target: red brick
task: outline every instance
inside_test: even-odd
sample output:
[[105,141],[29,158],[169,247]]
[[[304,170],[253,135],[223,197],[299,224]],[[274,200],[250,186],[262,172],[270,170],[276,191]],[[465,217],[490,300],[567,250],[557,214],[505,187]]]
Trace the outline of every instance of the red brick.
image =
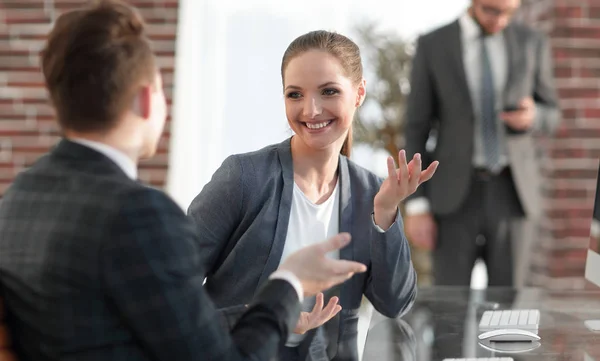
[[587,16],[589,19],[593,19],[597,20],[600,19],[600,3],[596,3],[598,2],[594,3],[590,3],[590,4],[587,8]]
[[592,149],[591,151],[590,149],[590,154],[593,158],[600,159],[600,149]]
[[581,66],[577,69],[581,77],[586,78],[592,78],[596,79],[600,78],[600,67],[593,67],[589,65],[584,65],[586,66]]
[[4,13],[3,19],[5,24],[9,25],[13,24],[42,23],[50,23],[52,20],[49,14],[41,8],[37,9],[31,9],[27,10],[19,9],[7,9]]
[[576,118],[578,115],[578,110],[580,109],[574,108],[562,108],[562,113],[563,119],[567,118]]
[[558,79],[561,78],[570,78],[574,76],[574,72],[572,67],[570,66],[556,66],[554,70],[555,77]]
[[[563,122],[559,133],[548,148],[549,161],[546,165],[546,185],[543,191],[546,201],[546,215],[541,242],[546,245],[543,253],[535,258],[535,265],[531,267],[532,274],[550,277],[549,282],[565,277],[582,278],[585,264],[585,258],[596,183],[597,169],[594,165],[600,157],[600,133],[600,99],[598,90],[600,82],[600,67],[597,63],[600,53],[600,2],[596,0],[543,0],[554,5],[552,12],[554,27],[552,32],[555,69],[562,103]],[[564,340],[553,340],[552,343],[562,349]],[[529,3],[541,3],[541,0],[529,0]],[[537,283],[542,287],[549,284]]]
[[[54,112],[49,104],[46,91],[43,87],[43,79],[39,67],[39,52],[42,48],[47,34],[55,17],[64,12],[87,4],[88,0],[55,0],[50,3],[42,0],[0,0],[0,77],[0,86],[5,96],[0,96],[0,195],[3,193],[16,173],[34,162],[60,139],[59,129],[54,117]],[[168,104],[172,104],[175,39],[177,27],[178,0],[135,0],[129,2],[139,7],[140,13],[145,17],[156,55],[163,74],[165,91]],[[163,187],[166,179],[167,165],[168,161],[170,117],[155,158],[141,163],[140,172],[154,186]],[[11,144],[9,161],[2,158],[2,144]],[[2,143],[9,139],[11,143]]]
[[598,59],[600,56],[600,49],[596,48],[580,47],[576,47],[554,46],[553,48],[554,56],[558,59],[581,59],[579,58]]
[[[586,108],[584,109],[583,110],[583,115],[584,117],[593,118],[600,118],[600,108]],[[600,124],[598,125],[599,127],[600,125]]]
[[582,40],[593,39],[600,39],[600,25],[593,25],[589,26],[577,24],[569,23],[570,24],[559,23],[553,28],[552,36],[559,39],[563,38],[570,39]]
[[582,87],[580,88],[573,88],[569,89],[561,88],[558,89],[559,96],[563,99],[600,99],[600,89],[596,87],[588,87],[586,88]]
[[556,169],[550,173],[551,178],[561,178],[582,179],[596,179],[598,169],[590,169],[587,165],[582,168],[578,169]]
[[572,199],[581,198],[585,199],[588,195],[588,192],[584,189],[557,189],[553,190],[546,190],[543,192],[546,197],[550,197],[554,199]]
[[554,10],[554,16],[560,18],[562,17],[567,18],[580,18],[584,16],[584,12],[582,8],[582,6],[556,6]]

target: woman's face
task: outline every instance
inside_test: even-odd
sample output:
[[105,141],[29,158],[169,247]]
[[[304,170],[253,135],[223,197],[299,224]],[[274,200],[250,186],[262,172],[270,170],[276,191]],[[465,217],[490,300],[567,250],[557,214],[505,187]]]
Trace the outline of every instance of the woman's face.
[[286,114],[290,126],[297,136],[309,147],[316,150],[332,147],[341,147],[351,126],[356,108],[362,103],[365,93],[365,84],[364,80],[357,84],[353,84],[352,80],[346,76],[341,64],[336,57],[324,51],[310,50],[292,59],[288,64],[284,72],[284,90]]

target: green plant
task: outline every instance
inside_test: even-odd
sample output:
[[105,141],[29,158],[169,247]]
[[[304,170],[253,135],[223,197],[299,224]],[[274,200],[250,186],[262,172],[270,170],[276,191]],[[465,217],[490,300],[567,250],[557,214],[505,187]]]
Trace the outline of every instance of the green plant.
[[[407,96],[410,90],[410,73],[414,48],[413,43],[392,32],[380,31],[375,24],[366,24],[356,28],[357,40],[362,52],[367,80],[367,96],[355,119],[354,137],[356,144],[365,144],[377,149],[383,149],[393,156],[397,163],[398,151],[403,148],[405,143],[404,132],[405,122],[404,118]],[[417,249],[411,246],[413,262],[419,278],[419,285],[427,285],[431,283],[431,264],[429,252]]]

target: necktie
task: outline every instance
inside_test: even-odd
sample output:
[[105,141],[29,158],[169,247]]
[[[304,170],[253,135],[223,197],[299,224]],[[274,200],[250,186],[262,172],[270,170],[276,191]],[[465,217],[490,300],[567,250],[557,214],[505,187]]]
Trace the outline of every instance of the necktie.
[[486,162],[486,166],[491,172],[496,172],[499,167],[499,145],[497,123],[497,116],[495,108],[495,93],[494,82],[489,55],[485,43],[485,37],[481,36],[481,47],[481,122],[482,138]]

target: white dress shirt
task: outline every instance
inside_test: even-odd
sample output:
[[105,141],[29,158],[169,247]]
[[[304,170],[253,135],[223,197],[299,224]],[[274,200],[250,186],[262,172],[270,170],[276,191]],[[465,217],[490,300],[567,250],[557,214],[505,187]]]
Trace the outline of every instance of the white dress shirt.
[[[485,163],[485,156],[483,147],[480,111],[481,105],[481,59],[481,29],[474,19],[466,12],[458,19],[461,32],[462,56],[467,83],[475,117],[474,130],[474,146],[473,163],[474,167],[482,167]],[[484,41],[488,51],[494,82],[496,106],[498,114],[502,111],[504,90],[506,85],[508,73],[508,56],[503,31],[493,35],[486,36]],[[424,197],[419,197],[406,202],[406,213],[410,215],[426,213],[430,211],[429,201]],[[497,123],[500,145],[500,163],[505,166],[508,162],[505,140],[505,129],[502,121],[498,116]]]

